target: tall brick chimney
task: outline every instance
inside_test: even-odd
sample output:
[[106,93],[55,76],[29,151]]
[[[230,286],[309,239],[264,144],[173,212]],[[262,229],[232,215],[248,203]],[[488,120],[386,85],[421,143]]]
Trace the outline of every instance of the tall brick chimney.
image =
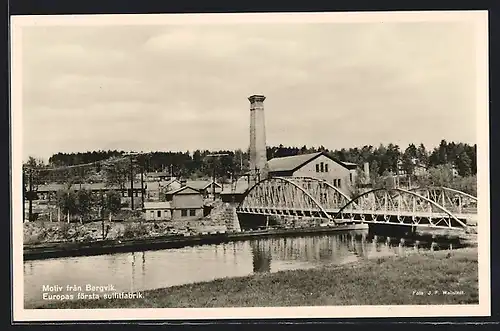
[[370,166],[368,162],[365,162],[364,164],[364,168],[365,182],[369,182],[370,178]]
[[267,164],[266,139],[264,109],[263,101],[267,98],[262,95],[253,95],[248,98],[250,102],[250,187],[259,180],[265,179],[267,176]]

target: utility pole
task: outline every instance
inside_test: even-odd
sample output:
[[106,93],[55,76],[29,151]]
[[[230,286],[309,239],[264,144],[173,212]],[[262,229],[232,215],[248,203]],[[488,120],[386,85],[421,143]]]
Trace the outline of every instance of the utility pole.
[[215,202],[215,187],[216,171],[215,163],[214,161],[213,172],[213,178],[212,189],[213,199]]
[[82,188],[83,177],[84,177],[83,167],[79,168],[79,170],[80,179],[79,183],[80,181],[79,186],[80,191]]
[[29,205],[28,222],[31,222],[33,213],[33,202],[32,204],[33,198],[33,183],[32,174],[33,170],[30,166],[29,171],[29,191],[28,193]]
[[[215,186],[216,168],[215,160],[214,158],[213,167],[213,180],[212,187],[213,199],[215,202]],[[226,156],[230,155],[226,153],[223,153],[219,154],[209,154],[205,155],[208,157],[219,157]]]
[[141,195],[142,205],[142,209],[144,209],[144,181],[143,177],[144,173],[144,163],[142,164],[141,175]]
[[130,181],[131,187],[130,191],[131,203],[131,210],[134,210],[134,198],[133,185],[134,181],[133,172],[133,164],[132,155],[130,155]]

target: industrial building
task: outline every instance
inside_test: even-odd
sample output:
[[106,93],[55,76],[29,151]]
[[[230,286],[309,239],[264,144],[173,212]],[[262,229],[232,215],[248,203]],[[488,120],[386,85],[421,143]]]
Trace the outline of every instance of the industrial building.
[[287,177],[291,176],[298,177],[312,177],[324,180],[346,193],[355,182],[357,165],[346,163],[336,160],[326,153],[321,152],[304,154],[278,158],[274,158],[268,161],[268,175],[274,177]]
[[231,187],[227,188],[221,192],[221,197],[224,202],[241,202],[246,192],[256,183],[269,177],[302,177],[306,176],[318,178],[326,181],[345,192],[349,192],[356,179],[358,165],[353,163],[343,162],[336,160],[326,153],[321,152],[284,157],[267,160],[266,143],[266,132],[264,110],[264,102],[266,97],[262,95],[253,95],[248,98],[250,102],[250,169],[247,175],[236,180]]

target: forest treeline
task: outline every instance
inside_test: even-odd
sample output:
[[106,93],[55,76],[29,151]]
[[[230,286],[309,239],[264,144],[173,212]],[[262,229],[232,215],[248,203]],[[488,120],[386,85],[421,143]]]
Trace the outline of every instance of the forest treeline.
[[[316,147],[289,147],[281,145],[267,148],[267,159],[322,151],[341,161],[355,163],[361,166],[367,161],[370,165],[370,173],[381,176],[388,173],[403,172],[413,174],[416,167],[432,168],[442,165],[449,165],[455,168],[460,176],[465,177],[477,174],[477,146],[464,143],[449,142],[442,140],[438,146],[429,150],[422,144],[410,144],[404,148],[394,144],[374,146],[369,145],[339,150],[330,150],[322,146]],[[146,172],[161,171],[172,172],[173,176],[190,177],[211,177],[215,168],[215,175],[220,178],[227,178],[231,176],[238,176],[248,171],[249,159],[248,150],[244,151],[240,150],[220,150],[216,151],[202,150],[179,152],[155,152],[134,156],[137,170]],[[126,151],[97,151],[81,153],[57,153],[50,157],[48,167],[61,167],[82,164],[97,163],[91,168],[91,172],[101,172],[101,162],[126,156]],[[212,154],[228,154],[223,156],[213,157]],[[82,170],[71,170],[76,173]],[[87,168],[84,172],[89,172]]]

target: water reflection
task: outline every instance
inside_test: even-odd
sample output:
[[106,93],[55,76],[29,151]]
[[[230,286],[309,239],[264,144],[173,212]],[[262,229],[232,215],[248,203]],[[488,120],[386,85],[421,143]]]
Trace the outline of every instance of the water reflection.
[[417,240],[410,238],[385,237],[362,232],[283,238],[270,238],[213,245],[207,245],[174,249],[97,256],[29,261],[24,262],[25,300],[31,302],[41,302],[42,285],[82,285],[114,285],[118,291],[135,291],[211,280],[226,277],[245,276],[254,273],[276,272],[282,270],[301,269],[312,268],[329,264],[341,265],[351,262],[391,255],[404,255],[425,250],[453,249],[462,247],[459,242],[445,243],[428,240]]
[[254,241],[250,243],[253,260],[252,259],[253,269],[253,273],[271,272],[271,250],[269,246],[265,245],[260,241]]

